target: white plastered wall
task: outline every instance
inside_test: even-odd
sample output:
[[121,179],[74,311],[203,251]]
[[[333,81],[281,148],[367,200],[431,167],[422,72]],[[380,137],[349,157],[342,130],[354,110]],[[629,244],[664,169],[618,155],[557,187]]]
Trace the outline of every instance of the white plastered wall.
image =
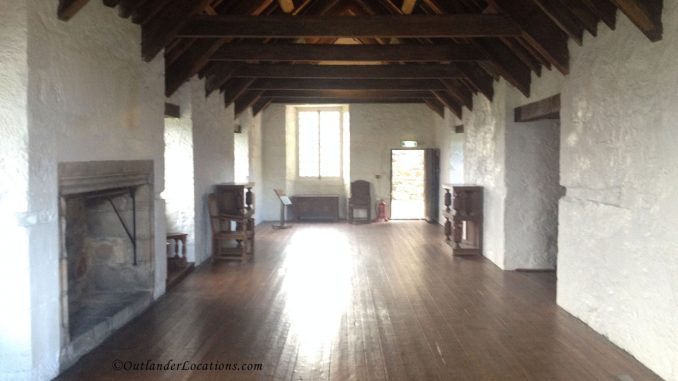
[[[524,162],[524,155],[543,158],[553,151],[554,121],[514,124],[512,113],[515,107],[561,93],[561,107],[559,181],[568,191],[558,205],[558,304],[630,353],[667,380],[678,380],[678,245],[674,236],[678,225],[678,203],[673,195],[678,179],[677,121],[678,85],[678,4],[666,3],[663,17],[665,32],[662,42],[652,43],[619,12],[616,32],[599,23],[598,38],[586,35],[583,48],[570,43],[571,73],[565,77],[553,71],[543,71],[541,78],[533,77],[531,97],[526,98],[503,81],[495,82],[495,95],[492,104],[481,96],[474,97],[474,112],[465,110],[463,120],[466,130],[464,154],[464,181],[485,186],[485,254],[503,269],[539,267],[551,264],[551,254],[539,256],[532,245],[538,244],[548,252],[553,246],[544,235],[519,226],[523,217],[539,222],[539,216],[520,215],[527,209],[540,210],[541,216],[556,213],[550,201],[532,205],[531,192],[524,192],[530,181],[533,162]],[[563,188],[553,187],[540,193],[562,194]],[[553,226],[543,230],[553,236]],[[539,147],[525,148],[539,142]]]
[[274,188],[284,189],[289,195],[293,194],[294,190],[288,188],[286,180],[287,176],[286,162],[285,109],[285,105],[272,104],[262,112],[262,168],[263,186],[261,191],[258,196],[258,208],[262,211],[261,218],[264,221],[274,221],[279,219],[280,202],[277,198],[273,191]]
[[12,380],[31,379],[33,372],[31,297],[29,243],[28,237],[31,223],[28,208],[29,169],[28,152],[28,116],[27,112],[28,90],[28,67],[27,63],[28,27],[28,2],[18,1],[1,1],[0,6],[0,14],[4,16],[0,26],[0,107],[0,189],[0,239],[3,243],[3,249],[0,253],[0,296],[6,308],[11,308],[12,313],[0,313],[0,380]]
[[388,204],[390,200],[391,149],[399,149],[403,140],[418,140],[420,148],[438,148],[435,141],[436,133],[436,120],[432,117],[433,113],[427,106],[420,104],[355,104],[350,106],[350,117],[351,129],[350,142],[351,162],[350,171],[351,181],[360,180],[369,181],[372,185],[372,200],[375,205],[378,199],[382,199]]
[[[163,71],[162,58],[149,63],[142,62],[138,52],[140,30],[101,4],[90,4],[68,23],[56,20],[56,2],[3,2],[0,8],[3,15],[3,40],[1,65],[11,65],[0,76],[3,96],[12,98],[2,100],[3,154],[12,160],[3,176],[11,181],[12,191],[2,190],[3,224],[9,224],[8,232],[16,232],[11,240],[19,251],[12,254],[17,266],[4,266],[12,271],[13,286],[2,287],[23,300],[5,299],[12,305],[14,324],[10,335],[5,335],[5,321],[2,325],[0,379],[50,379],[59,372],[60,332],[59,325],[59,245],[57,163],[63,161],[142,159],[155,161],[155,245],[156,261],[155,297],[164,292],[164,225],[162,221],[164,203],[158,195],[163,185],[162,105]],[[19,221],[13,225],[5,220],[6,202],[13,202],[8,214]]]
[[207,208],[207,195],[213,191],[215,184],[234,181],[234,125],[233,106],[224,107],[223,98],[217,91],[205,99],[203,81],[195,78],[183,86],[190,86],[192,101],[192,110],[194,174],[195,220],[195,255],[196,265],[209,258],[211,254],[211,230]]
[[626,350],[667,380],[678,380],[678,239],[678,202],[674,193],[678,183],[678,68],[678,3],[665,0],[663,13],[664,35],[662,42],[652,43],[620,13],[615,32],[601,27],[597,38],[586,38],[582,48],[571,46],[571,70],[563,89],[561,137],[561,182],[567,189],[567,195],[560,202],[560,226],[558,272],[558,304]]
[[[494,84],[495,93],[491,102],[481,94],[474,96],[474,111],[464,109],[462,121],[464,128],[463,160],[464,166],[463,175],[457,177],[466,183],[484,186],[484,225],[483,254],[502,269],[554,269],[557,252],[557,201],[562,193],[558,183],[558,122],[544,121],[525,123],[514,123],[514,109],[519,106],[534,102],[559,93],[564,77],[555,71],[544,70],[541,77],[534,76],[530,97],[526,97],[502,79]],[[454,159],[462,145],[449,141],[438,144],[450,145],[449,156],[442,161]]]
[[440,181],[441,187],[439,197],[440,204],[438,220],[439,224],[443,225],[445,220],[442,214],[443,210],[445,192],[441,185],[450,184],[459,184],[464,182],[464,133],[456,133],[454,128],[462,123],[449,109],[445,108],[444,118],[439,118],[437,114],[431,113],[434,119],[435,131],[435,143],[437,148],[440,149]]
[[[240,124],[242,128],[242,134],[246,135],[245,139],[247,146],[246,153],[247,167],[246,180],[255,184],[253,190],[255,198],[255,223],[258,224],[262,222],[263,206],[260,202],[260,198],[263,194],[264,190],[262,171],[262,120],[261,118],[262,112],[253,117],[251,108],[250,107],[237,118],[236,123]],[[236,170],[239,165],[236,161]]]
[[[390,195],[390,149],[400,147],[401,140],[418,140],[423,148],[438,148],[435,141],[436,131],[436,122],[427,106],[416,104],[353,104],[348,107],[349,120],[347,124],[350,130],[348,142],[349,151],[347,180],[342,183],[320,184],[296,179],[296,134],[293,107],[273,104],[262,113],[262,160],[264,184],[263,195],[259,198],[263,208],[262,219],[269,221],[279,220],[279,201],[271,189],[281,188],[291,195],[298,193],[324,193],[339,194],[345,199],[347,182],[363,179],[372,183],[372,199],[375,203],[380,197],[388,202]],[[346,206],[342,198],[340,216],[344,218]],[[381,179],[375,179],[378,174]]]
[[190,86],[183,86],[167,101],[180,107],[180,118],[165,117],[165,188],[162,195],[166,202],[166,224],[168,232],[182,232],[188,234],[187,241],[186,255],[189,262],[195,262],[195,213],[193,149],[192,100]]
[[506,126],[510,113],[507,97],[512,90],[503,79],[495,84],[495,93],[492,102],[480,94],[473,97],[473,112],[464,109],[463,118],[463,124],[465,129],[464,160],[464,183],[480,185],[484,187],[484,209],[483,254],[498,266],[504,269],[504,251],[505,239],[504,228],[506,188],[505,145]]

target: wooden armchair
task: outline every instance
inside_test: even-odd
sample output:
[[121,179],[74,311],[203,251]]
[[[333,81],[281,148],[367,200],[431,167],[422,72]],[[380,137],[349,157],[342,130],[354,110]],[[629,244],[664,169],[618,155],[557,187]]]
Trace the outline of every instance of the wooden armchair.
[[[350,223],[359,222],[371,222],[371,208],[372,210],[370,191],[370,183],[363,180],[358,180],[351,183],[351,196],[348,201],[348,219]],[[366,210],[366,218],[358,219],[354,217],[354,209],[362,209]]]
[[234,214],[229,214],[223,213],[219,210],[218,199],[215,194],[208,195],[208,207],[212,232],[212,252],[213,260],[226,259],[240,259],[242,262],[254,256],[254,233],[252,219],[252,212],[249,210],[244,210],[240,213]]

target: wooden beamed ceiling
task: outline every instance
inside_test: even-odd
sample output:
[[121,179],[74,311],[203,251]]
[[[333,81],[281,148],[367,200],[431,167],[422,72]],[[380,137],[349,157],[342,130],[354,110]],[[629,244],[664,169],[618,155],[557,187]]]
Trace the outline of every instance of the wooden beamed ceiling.
[[[442,116],[445,107],[461,117],[462,107],[473,108],[473,94],[479,93],[491,99],[493,95],[493,81],[501,76],[528,97],[532,73],[540,76],[543,66],[567,74],[569,70],[568,39],[582,45],[584,33],[596,34],[601,21],[614,30],[618,10],[627,17],[652,41],[661,40],[663,0],[229,0],[103,0],[105,5],[117,8],[120,17],[128,18],[142,27],[141,56],[149,62],[164,50],[166,70],[166,95],[170,96],[195,74],[204,78],[206,94],[222,91],[226,107],[233,103],[236,115],[251,107],[255,114],[274,103],[423,103]],[[87,4],[89,0],[58,0],[58,18],[68,20]]]

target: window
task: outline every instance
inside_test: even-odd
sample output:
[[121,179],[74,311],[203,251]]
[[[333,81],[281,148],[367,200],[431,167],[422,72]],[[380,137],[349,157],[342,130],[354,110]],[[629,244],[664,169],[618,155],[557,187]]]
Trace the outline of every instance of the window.
[[299,176],[310,178],[337,178],[341,176],[342,166],[342,110],[337,108],[323,108],[321,109],[298,109],[297,116],[299,140],[298,158],[299,162]]

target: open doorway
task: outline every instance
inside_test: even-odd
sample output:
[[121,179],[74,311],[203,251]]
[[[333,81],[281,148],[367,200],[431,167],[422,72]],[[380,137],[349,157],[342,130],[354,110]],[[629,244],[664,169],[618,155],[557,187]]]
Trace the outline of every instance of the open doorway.
[[391,219],[424,219],[426,215],[425,190],[425,150],[421,149],[393,149],[391,152]]
[[560,162],[559,158],[560,148],[560,96],[556,95],[516,108],[514,114],[514,123],[507,131],[505,140],[506,154],[506,200],[505,215],[507,226],[505,233],[506,239],[504,265],[505,269],[530,270],[555,270],[557,266],[558,242],[558,207],[560,198],[564,195],[564,189],[560,184]]

